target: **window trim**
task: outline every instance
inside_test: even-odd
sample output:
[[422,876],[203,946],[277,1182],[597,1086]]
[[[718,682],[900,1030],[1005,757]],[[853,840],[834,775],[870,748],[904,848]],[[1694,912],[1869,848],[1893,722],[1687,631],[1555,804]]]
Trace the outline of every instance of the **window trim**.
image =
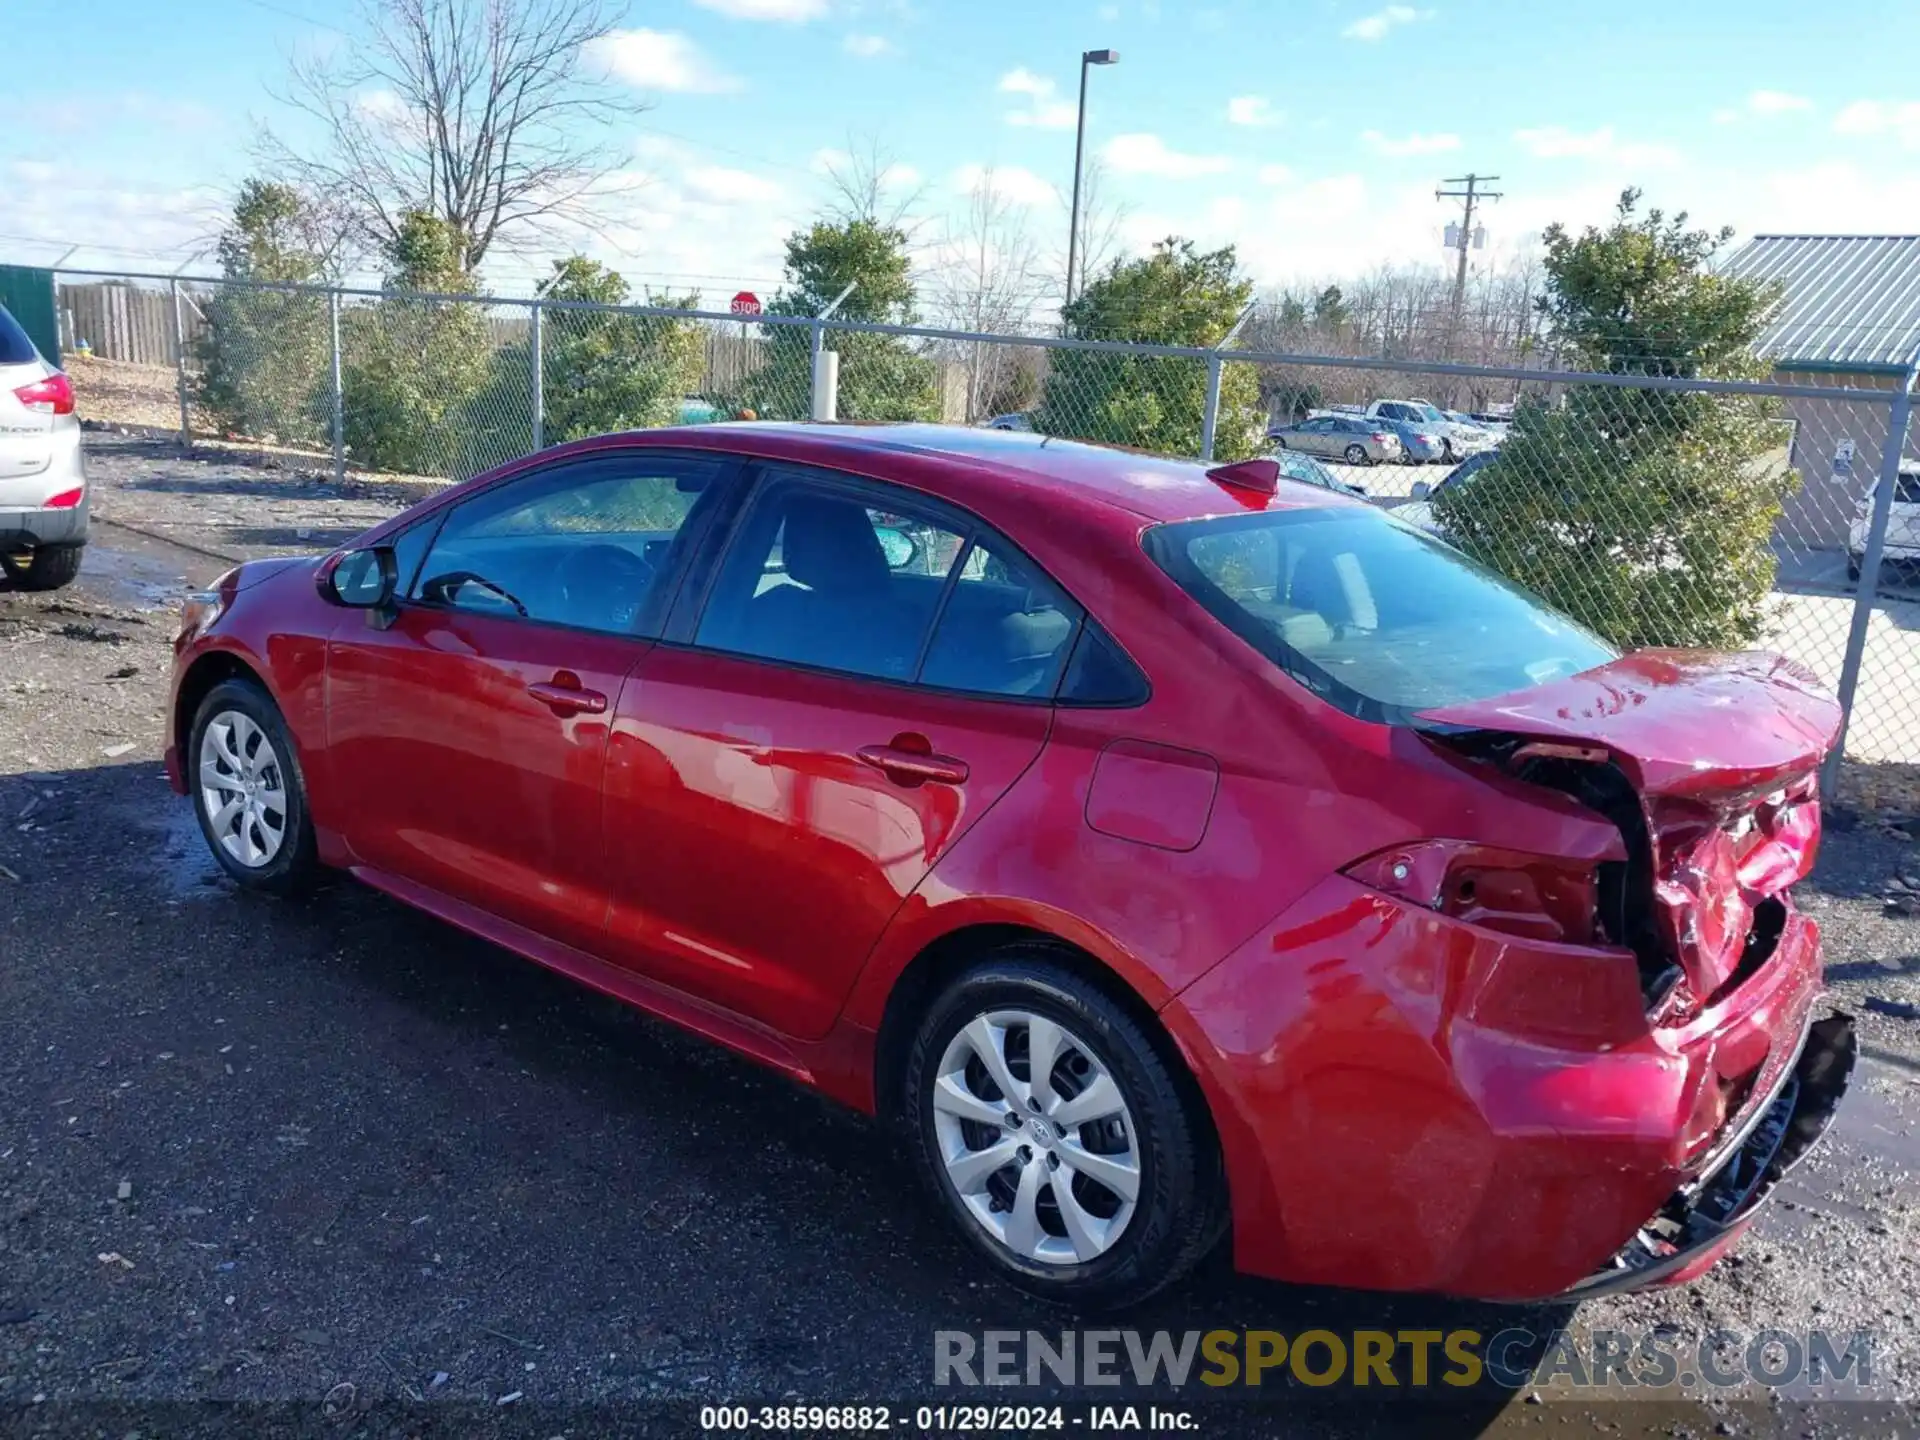
[[[730,516],[707,535],[707,562],[697,595],[683,587],[659,642],[686,651],[805,674],[911,690],[915,693],[987,703],[1091,709],[1134,708],[1152,698],[1152,683],[1144,669],[1074,593],[1024,549],[978,515],[943,498],[912,487],[830,467],[770,457],[750,457]],[[697,643],[696,637],[726,562],[765,496],[784,481],[842,494],[870,508],[922,515],[963,537],[908,678],[897,679],[770,656],[753,655]],[[1043,695],[1016,695],[928,684],[919,678],[967,556],[982,543],[1029,566],[1078,611],[1071,634],[1061,647],[1062,659],[1050,691]],[[1072,657],[1089,625],[1096,625],[1141,676],[1143,697],[1129,705],[1062,701],[1057,697],[1070,669]]]
[[[741,456],[725,451],[675,447],[625,446],[572,455],[524,470],[437,509],[419,523],[434,530],[397,606],[403,610],[535,626],[564,633],[653,643],[662,638],[694,560],[708,546],[717,518],[723,517],[740,488],[745,464]],[[413,594],[450,518],[470,505],[575,473],[585,475],[635,463],[711,464],[716,472],[710,489],[699,496],[674,540],[676,555],[656,580],[662,599],[636,615],[633,629],[620,631],[509,613],[495,615],[421,599]],[[390,544],[414,527],[407,526],[381,543]],[[701,501],[715,496],[697,520]]]

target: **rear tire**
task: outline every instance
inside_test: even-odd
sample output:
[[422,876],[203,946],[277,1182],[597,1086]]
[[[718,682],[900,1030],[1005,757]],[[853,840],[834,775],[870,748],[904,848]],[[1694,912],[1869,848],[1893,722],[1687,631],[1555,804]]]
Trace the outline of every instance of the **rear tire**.
[[[1028,944],[997,950],[958,976],[932,1001],[906,1059],[902,1113],[910,1118],[919,1170],[969,1243],[1004,1279],[1036,1296],[1086,1310],[1130,1306],[1186,1275],[1220,1239],[1228,1217],[1217,1147],[1205,1118],[1140,1022],[1099,988],[1062,966],[1046,946]],[[1032,1056],[1043,1044],[1056,1058],[1036,1084]],[[992,1076],[996,1068],[1011,1085],[1011,1095]]]
[[1862,577],[1862,560],[1858,557],[1850,557],[1847,568],[1849,581],[1856,582]]
[[56,590],[73,582],[80,572],[83,547],[70,545],[40,546],[33,550],[24,566],[13,560],[0,561],[7,578],[15,588],[23,591],[42,592]]
[[1347,463],[1356,466],[1365,466],[1371,463],[1368,453],[1362,445],[1355,443],[1347,447],[1344,456]]
[[288,896],[308,889],[321,872],[298,755],[279,710],[264,688],[252,680],[230,679],[213,688],[197,709],[186,753],[188,786],[200,827],[215,860],[240,886]]

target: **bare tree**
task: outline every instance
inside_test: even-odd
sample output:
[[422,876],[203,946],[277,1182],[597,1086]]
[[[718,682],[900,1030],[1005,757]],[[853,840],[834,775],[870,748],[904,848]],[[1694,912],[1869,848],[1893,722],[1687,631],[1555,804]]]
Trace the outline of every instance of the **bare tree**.
[[[940,321],[955,328],[995,334],[1017,334],[1026,328],[1043,283],[1038,249],[1029,228],[1027,208],[1004,192],[990,167],[979,173],[962,206],[948,216],[927,289]],[[967,381],[967,418],[975,421],[998,409],[1026,409],[1039,389],[1038,347],[957,341],[950,359],[962,368]]]
[[876,136],[848,137],[846,150],[825,160],[823,167],[828,195],[824,210],[828,219],[843,224],[863,221],[882,229],[897,229],[911,242],[922,222],[914,215],[926,197],[926,187]]
[[366,240],[383,247],[398,238],[406,212],[420,209],[449,225],[461,238],[466,268],[473,269],[502,236],[560,221],[590,221],[619,189],[606,184],[620,162],[604,140],[609,122],[644,108],[590,73],[583,51],[609,34],[622,8],[610,0],[361,0],[364,37],[322,57],[291,61],[287,100],[318,124],[312,147],[268,133],[262,137],[263,158],[307,189],[347,209]]
[[[1076,291],[1081,290],[1117,256],[1121,247],[1121,232],[1132,211],[1128,205],[1110,192],[1105,162],[1096,156],[1087,158],[1082,171],[1076,266]],[[1050,267],[1064,289],[1068,237],[1063,230],[1059,238],[1057,253],[1050,255]],[[1068,188],[1055,187],[1062,214],[1071,215],[1071,194]]]

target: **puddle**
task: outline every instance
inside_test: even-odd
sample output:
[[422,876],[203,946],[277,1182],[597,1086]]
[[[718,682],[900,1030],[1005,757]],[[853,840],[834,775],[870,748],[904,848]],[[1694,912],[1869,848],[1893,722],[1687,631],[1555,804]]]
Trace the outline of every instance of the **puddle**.
[[159,849],[158,880],[171,905],[226,897],[234,888],[210,853],[190,801],[167,793],[156,839]]
[[229,567],[225,562],[202,557],[99,521],[83,556],[79,584],[88,592],[112,604],[142,612],[173,611],[183,595],[208,583]]

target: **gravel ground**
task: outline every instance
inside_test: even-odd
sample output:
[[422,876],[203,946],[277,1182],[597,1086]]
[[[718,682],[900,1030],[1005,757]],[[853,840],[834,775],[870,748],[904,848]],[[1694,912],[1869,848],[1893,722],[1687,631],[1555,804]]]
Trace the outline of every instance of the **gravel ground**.
[[[699,1427],[693,1402],[979,1399],[931,1386],[935,1330],[1060,1329],[1078,1322],[979,1281],[942,1220],[921,1200],[896,1139],[752,1066],[345,881],[299,904],[237,893],[206,857],[189,808],[167,791],[158,764],[173,598],[226,563],[149,537],[171,535],[235,554],[328,545],[384,514],[397,499],[124,444],[93,453],[102,524],[79,586],[53,596],[0,596],[0,1434],[683,1434]],[[1691,1287],[1551,1313],[1276,1287],[1212,1271],[1124,1321],[1138,1329],[1572,1326],[1578,1334],[1669,1326],[1684,1354],[1715,1329],[1874,1332],[1872,1398],[1920,1400],[1920,1347],[1912,1321],[1920,1286],[1920,918],[1887,912],[1888,882],[1920,868],[1912,835],[1880,814],[1840,813],[1803,900],[1826,930],[1834,1004],[1858,1016],[1866,1060],[1828,1144],[1791,1177],[1737,1256]],[[1916,1433],[1915,1415],[1795,1387],[1686,1404],[1595,1402],[1545,1374],[1519,1393],[1479,1386],[1439,1416],[1349,1393],[1282,1390],[1257,1407],[1162,1390],[1158,1400],[1198,1411],[1201,1434],[1606,1429],[1622,1434]]]

